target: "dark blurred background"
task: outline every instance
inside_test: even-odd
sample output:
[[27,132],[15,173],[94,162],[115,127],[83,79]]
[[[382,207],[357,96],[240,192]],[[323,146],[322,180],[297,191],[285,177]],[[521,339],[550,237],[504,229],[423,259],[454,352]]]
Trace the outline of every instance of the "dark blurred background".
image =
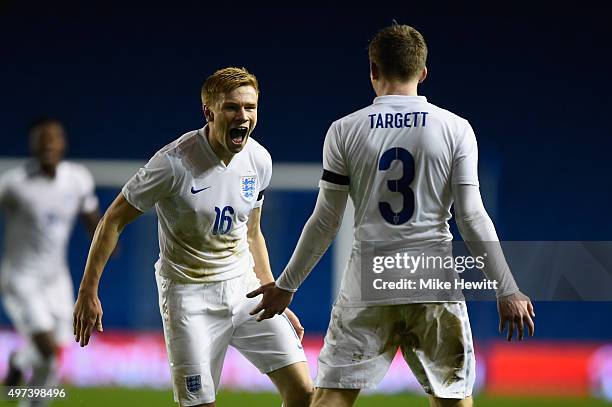
[[[490,16],[468,10],[419,10],[419,5],[383,3],[346,7],[246,7],[232,3],[223,8],[190,3],[137,6],[103,4],[38,6],[28,2],[0,2],[0,135],[0,157],[27,156],[27,124],[40,114],[59,116],[68,126],[70,158],[147,160],[157,149],[185,132],[203,126],[199,92],[203,82],[214,70],[228,65],[245,66],[258,77],[261,86],[259,124],[253,136],[266,146],[276,163],[305,162],[320,164],[324,134],[333,120],[370,104],[374,95],[369,83],[367,44],[377,29],[396,21],[414,26],[423,34],[429,46],[428,77],[418,91],[431,102],[469,119],[480,143],[480,175],[496,180],[484,194],[501,239],[510,240],[612,240],[612,221],[609,214],[612,191],[611,131],[607,121],[611,113],[612,28],[603,10],[563,11],[531,7],[529,16],[510,9]],[[126,229],[119,258],[112,261],[104,278],[101,293],[107,328],[156,329],[160,326],[152,268],[157,252],[154,220]],[[612,341],[611,303],[555,303],[537,303],[537,336],[541,339]],[[275,273],[280,273],[317,198],[315,189],[306,192],[274,191],[265,199],[264,224]],[[296,298],[294,306],[309,332],[322,333],[326,328],[332,303],[330,257],[325,257]],[[497,316],[494,303],[469,304],[476,340],[496,338]],[[88,244],[80,228],[72,240],[71,259],[75,284],[79,282]],[[105,208],[120,189],[105,188],[98,190]]]

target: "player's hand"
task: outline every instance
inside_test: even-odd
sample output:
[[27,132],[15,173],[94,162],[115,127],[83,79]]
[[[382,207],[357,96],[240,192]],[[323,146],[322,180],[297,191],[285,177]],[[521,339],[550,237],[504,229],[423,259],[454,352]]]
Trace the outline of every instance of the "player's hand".
[[258,305],[250,312],[250,315],[255,315],[261,312],[256,321],[260,321],[271,318],[277,314],[282,314],[292,300],[293,293],[279,288],[275,285],[275,282],[271,282],[261,286],[257,289],[247,294],[247,298],[253,298],[261,294],[263,295],[262,299]]
[[303,339],[305,330],[300,321],[298,317],[288,308],[286,308],[284,312],[285,316],[286,316],[293,327],[300,341]]
[[92,331],[95,327],[99,332],[103,332],[102,321],[102,317],[103,313],[100,301],[96,292],[92,293],[80,290],[75,306],[73,317],[73,333],[75,336],[75,341],[80,342],[80,346],[83,347],[87,345],[91,336]]
[[508,331],[506,336],[508,341],[512,340],[514,334],[515,328],[518,330],[518,339],[522,341],[525,333],[525,325],[527,325],[529,335],[533,337],[535,326],[532,318],[536,316],[533,306],[529,298],[521,292],[498,298],[497,302],[499,317],[500,317],[499,332],[503,333],[506,325],[508,325]]

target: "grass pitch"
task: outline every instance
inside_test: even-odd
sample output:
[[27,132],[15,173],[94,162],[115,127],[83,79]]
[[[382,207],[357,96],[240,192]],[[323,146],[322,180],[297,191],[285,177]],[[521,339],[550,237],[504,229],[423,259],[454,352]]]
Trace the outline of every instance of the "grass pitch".
[[[146,406],[150,407],[165,406],[179,406],[173,402],[171,390],[134,389],[120,388],[67,388],[67,397],[62,400],[57,400],[50,404],[55,407],[66,406],[78,406],[97,407]],[[582,406],[595,407],[612,405],[601,400],[580,398],[509,398],[491,397],[482,395],[475,398],[475,406],[480,407],[553,407],[567,407]],[[222,391],[218,394],[217,403],[219,407],[237,406],[260,407],[280,407],[281,401],[277,395],[270,393],[247,393]],[[357,400],[356,407],[389,407],[428,406],[427,398],[408,394],[399,394],[397,395],[363,395]],[[0,401],[0,405],[16,405],[16,402],[4,402]]]

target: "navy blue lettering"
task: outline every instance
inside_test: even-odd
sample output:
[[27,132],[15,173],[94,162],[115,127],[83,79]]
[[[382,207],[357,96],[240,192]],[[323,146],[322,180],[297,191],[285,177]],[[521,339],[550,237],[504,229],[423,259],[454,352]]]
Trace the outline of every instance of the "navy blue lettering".
[[373,128],[374,128],[374,118],[375,114],[372,114],[368,115],[370,118],[370,127]]
[[402,113],[396,113],[395,116],[395,127],[397,128],[401,128],[403,127],[403,123],[402,119],[403,117]]
[[390,113],[386,113],[385,116],[385,128],[393,128],[393,115]]
[[[370,128],[401,128],[422,127],[426,127],[426,116],[430,113],[426,112],[409,112],[405,113],[385,113],[369,114],[368,116],[370,120]],[[419,124],[419,115],[421,115],[421,120]]]
[[411,113],[408,113],[404,114],[404,127],[412,127],[411,122]]
[[383,115],[379,114],[377,116],[376,128],[380,128],[384,127],[383,122],[382,116]]

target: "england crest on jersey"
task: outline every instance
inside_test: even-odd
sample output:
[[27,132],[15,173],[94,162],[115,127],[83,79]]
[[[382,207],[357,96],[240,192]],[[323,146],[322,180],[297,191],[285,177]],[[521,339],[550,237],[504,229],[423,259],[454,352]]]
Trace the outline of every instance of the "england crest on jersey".
[[250,200],[254,199],[257,188],[257,175],[248,175],[246,176],[241,176],[240,183],[240,188],[241,194],[245,199]]
[[188,392],[193,393],[197,392],[198,391],[202,388],[201,377],[200,375],[193,375],[191,376],[186,376],[185,379],[186,388]]

